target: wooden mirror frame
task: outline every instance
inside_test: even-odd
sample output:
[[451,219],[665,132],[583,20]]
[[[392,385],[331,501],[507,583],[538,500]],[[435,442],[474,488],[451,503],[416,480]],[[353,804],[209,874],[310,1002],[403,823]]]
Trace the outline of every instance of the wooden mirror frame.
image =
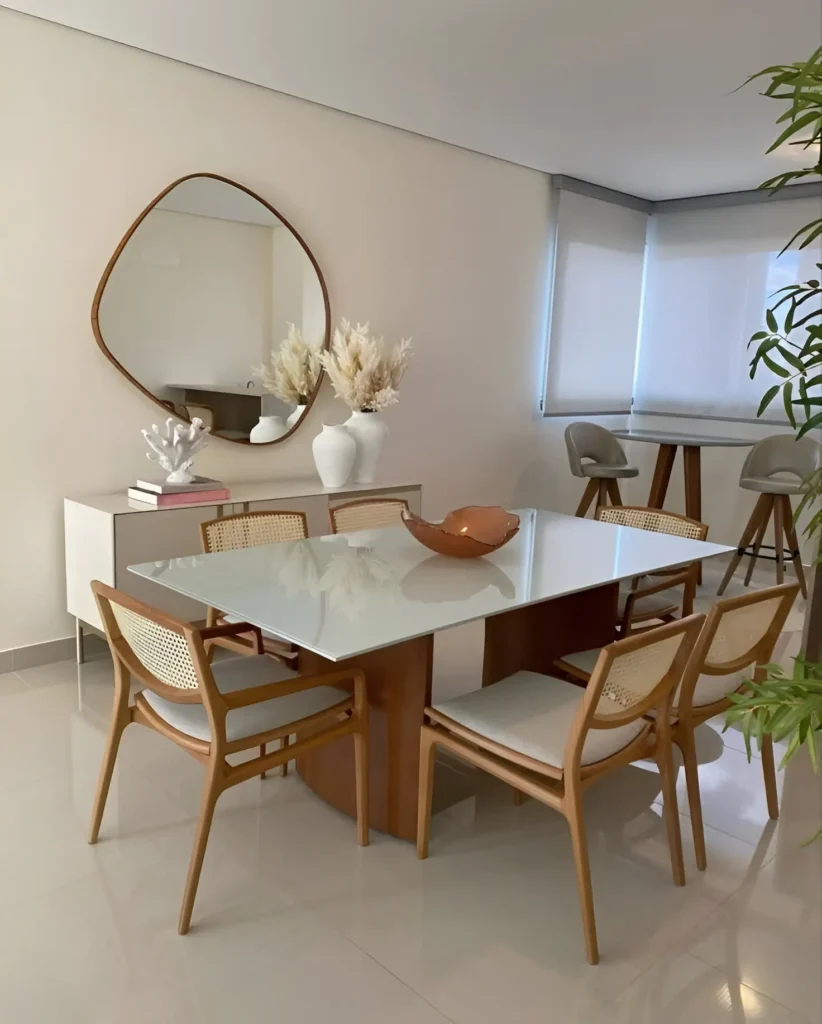
[[[317,275],[322,293],[326,324],[322,348],[327,351],[330,345],[331,323],[329,297],[324,277],[315,257],[302,237],[288,220],[263,198],[247,187],[227,177],[211,172],[196,172],[178,178],[161,191],[142,211],[122,238],[106,266],[95,292],[91,309],[91,325],[98,346],[106,357],[132,385],[149,398],[167,414],[187,422],[191,421],[172,410],[168,404],[144,387],[115,357],[106,345],[99,323],[99,309],[107,283],[120,256],[137,229],[146,217],[168,193],[183,182],[197,178],[210,178],[238,189],[257,201],[282,223],[301,246],[311,263]],[[262,448],[286,440],[302,425],[320,389],[324,373],[321,367],[314,392],[309,396],[303,415],[286,433],[276,439],[252,446]],[[250,440],[245,438],[229,438],[213,435],[216,439],[251,446]]]

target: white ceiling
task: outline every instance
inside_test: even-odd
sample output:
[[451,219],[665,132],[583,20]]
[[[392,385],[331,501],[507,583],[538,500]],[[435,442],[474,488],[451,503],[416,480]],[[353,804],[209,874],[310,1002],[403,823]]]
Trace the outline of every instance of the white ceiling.
[[792,163],[789,158],[761,155],[774,136],[777,103],[759,98],[754,87],[731,93],[749,74],[767,65],[808,57],[822,38],[822,5],[816,0],[545,0],[24,0],[6,6],[352,113],[546,171],[564,173],[653,199],[749,188]]

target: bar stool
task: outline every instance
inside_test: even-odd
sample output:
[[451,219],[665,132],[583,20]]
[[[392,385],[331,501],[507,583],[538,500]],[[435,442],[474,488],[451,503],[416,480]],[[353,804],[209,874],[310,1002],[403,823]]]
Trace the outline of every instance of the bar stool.
[[617,506],[622,504],[618,483],[618,479],[638,477],[638,469],[629,465],[622,447],[614,436],[604,427],[583,420],[568,425],[565,431],[565,439],[571,473],[575,476],[589,480],[575,515],[579,517],[585,517],[592,502],[596,497],[595,514],[610,500],[611,504]]
[[[777,585],[783,582],[786,547],[793,564],[803,597],[807,597],[807,588],[796,535],[790,495],[802,494],[806,479],[819,467],[820,444],[806,437],[797,440],[793,435],[774,435],[760,441],[752,448],[743,465],[739,487],[759,493],[757,502],[718,590],[718,596],[723,594],[743,556],[748,555],[750,560],[744,582],[749,585],[756,559],[763,558],[775,561]],[[762,544],[771,516],[774,522],[774,545]],[[774,555],[763,555],[759,552],[762,547],[774,551]],[[788,474],[795,479],[786,479],[778,474]]]

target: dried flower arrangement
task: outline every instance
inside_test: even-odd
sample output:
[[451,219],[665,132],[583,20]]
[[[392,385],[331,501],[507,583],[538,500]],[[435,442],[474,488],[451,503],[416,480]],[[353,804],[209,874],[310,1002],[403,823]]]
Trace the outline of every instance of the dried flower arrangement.
[[352,410],[364,412],[377,412],[398,401],[398,385],[409,365],[411,353],[411,339],[403,339],[391,349],[383,340],[372,335],[368,324],[352,326],[350,322],[344,319],[335,331],[330,351],[321,354],[322,363],[337,394]]
[[254,369],[255,374],[260,378],[263,388],[288,404],[300,406],[307,403],[315,389],[322,369],[321,353],[321,345],[306,342],[300,329],[292,323],[288,323],[288,337],[272,350],[269,362]]

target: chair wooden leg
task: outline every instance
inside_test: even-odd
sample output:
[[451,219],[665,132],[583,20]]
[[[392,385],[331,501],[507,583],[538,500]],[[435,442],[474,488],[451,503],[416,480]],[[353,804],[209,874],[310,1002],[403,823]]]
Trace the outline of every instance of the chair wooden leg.
[[699,870],[705,870],[707,861],[701,803],[697,761],[693,734],[690,730],[686,731],[681,728],[677,738],[677,744],[682,754],[684,765],[696,863]]
[[777,585],[781,585],[784,580],[784,537],[783,514],[783,506],[778,496],[772,499],[774,524],[774,538],[776,562],[776,577]]
[[584,937],[588,962],[594,966],[599,960],[588,849],[582,810],[581,792],[569,792],[566,800],[565,813],[569,823],[581,909]]
[[[281,749],[286,749],[290,743],[290,736],[283,736],[280,742]],[[280,767],[280,775],[283,777],[287,777],[288,773],[288,762],[284,762]]]
[[428,856],[433,790],[435,754],[436,745],[433,738],[433,732],[425,725],[421,731],[420,746],[420,767],[418,797],[417,837],[417,855],[419,859],[424,859]]
[[578,517],[585,517],[590,506],[597,494],[598,490],[598,482],[593,479],[589,479],[581,500],[575,514]]
[[354,734],[355,776],[357,824],[357,841],[359,846],[369,846],[369,791],[368,724],[366,720],[364,728]]
[[128,705],[130,690],[129,677],[121,662],[115,659],[115,694],[112,714],[103,761],[101,765],[93,807],[88,840],[89,844],[95,844],[97,841],[123,731],[132,720],[131,710]]
[[658,738],[656,756],[662,785],[663,811],[669,845],[674,885],[681,886],[685,884],[685,876],[676,788],[676,776],[673,764],[670,724],[662,721],[658,712]]
[[519,806],[523,805],[526,800],[526,795],[522,791],[518,789],[513,789],[513,801],[514,805]]
[[752,575],[767,528],[770,517],[770,507],[760,517],[760,521],[754,541],[753,546],[752,553],[749,557],[749,562],[744,581],[745,587],[749,586]]
[[608,480],[602,479],[598,481],[596,505],[595,508],[595,516],[599,513],[600,509],[608,505]]
[[763,736],[761,750],[761,757],[763,773],[769,816],[772,820],[777,820],[779,816],[779,809],[773,743],[770,733]]
[[617,479],[608,479],[606,482],[609,497],[612,505],[615,506],[622,506],[622,501]]
[[783,526],[788,544],[794,569],[803,597],[807,600],[807,586],[796,534],[794,519],[789,495],[780,496],[783,507]]
[[[264,757],[266,753],[266,744],[261,744],[259,750],[260,757]],[[261,780],[266,778],[266,771],[263,771],[260,775]]]
[[737,546],[737,550],[733,556],[726,572],[717,591],[718,596],[722,595],[735,572],[760,522],[760,517],[765,515],[770,505],[769,495],[760,494],[756,504]]
[[208,773],[201,801],[200,811],[179,920],[178,931],[180,935],[186,934],[189,930],[193,908],[216,803],[222,789],[221,769],[216,757],[212,757],[207,769]]

